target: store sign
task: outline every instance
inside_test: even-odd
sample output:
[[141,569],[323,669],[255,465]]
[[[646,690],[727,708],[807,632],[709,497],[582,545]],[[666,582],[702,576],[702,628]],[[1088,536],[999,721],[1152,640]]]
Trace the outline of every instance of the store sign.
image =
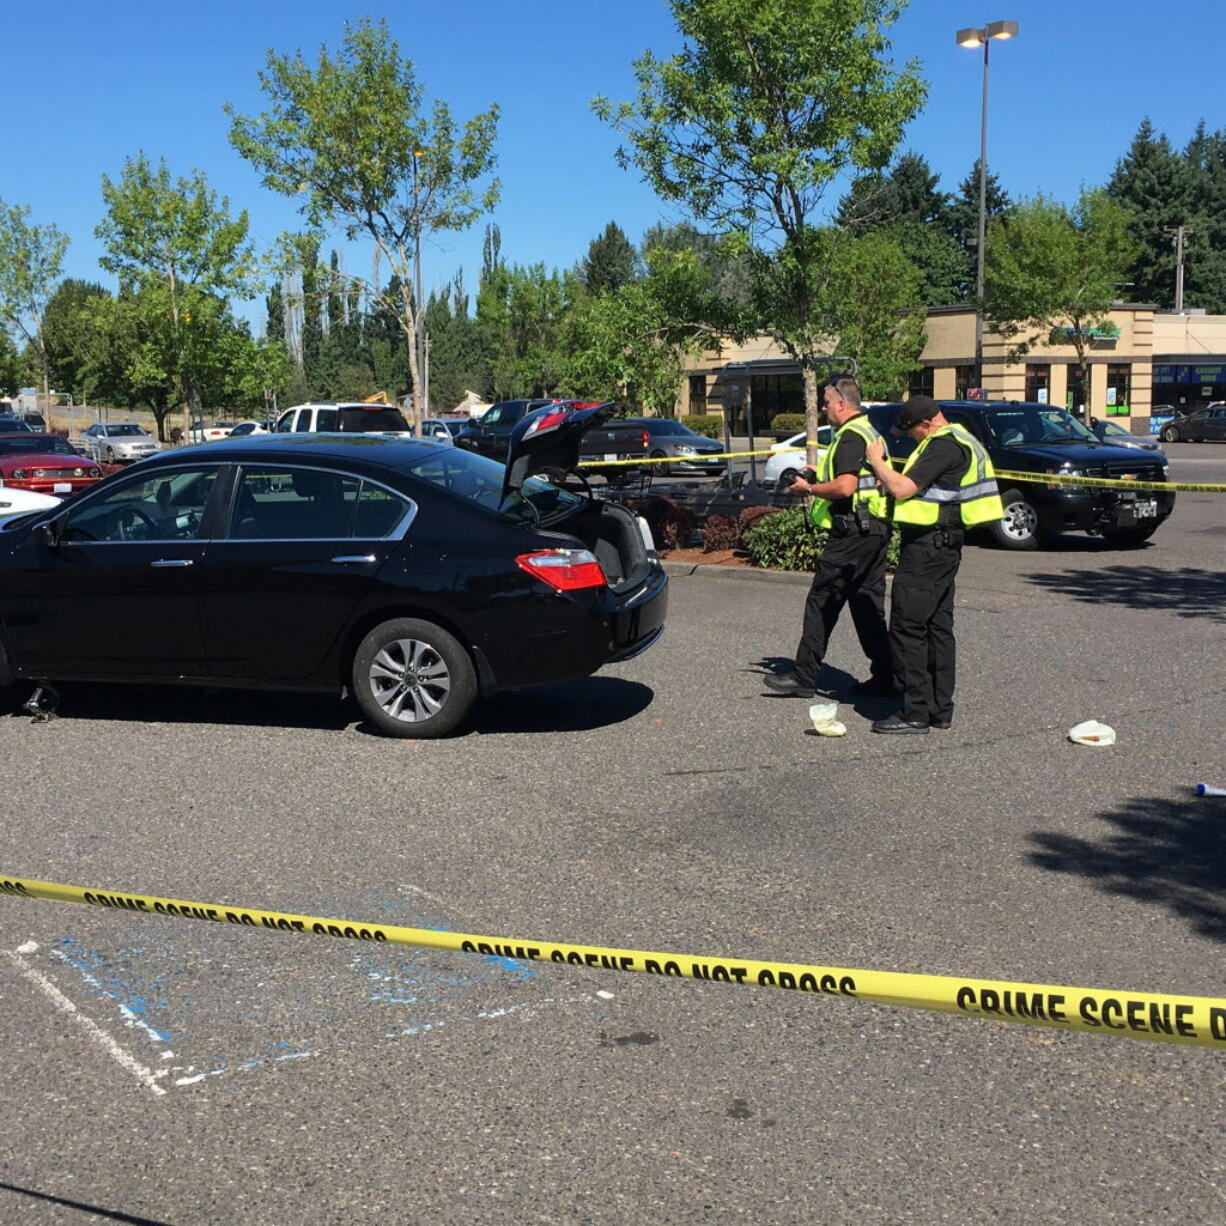
[[1179,365],[1155,365],[1153,369],[1153,381],[1154,385],[1197,384],[1205,385],[1226,383],[1226,365],[1221,364],[1207,365],[1181,364]]

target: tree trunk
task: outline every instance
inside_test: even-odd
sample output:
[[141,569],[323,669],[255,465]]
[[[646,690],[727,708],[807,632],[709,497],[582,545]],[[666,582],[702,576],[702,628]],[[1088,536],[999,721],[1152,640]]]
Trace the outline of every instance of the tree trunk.
[[815,469],[817,464],[817,439],[820,422],[819,386],[816,368],[809,362],[803,362],[802,367],[802,374],[805,408],[806,432],[806,463]]

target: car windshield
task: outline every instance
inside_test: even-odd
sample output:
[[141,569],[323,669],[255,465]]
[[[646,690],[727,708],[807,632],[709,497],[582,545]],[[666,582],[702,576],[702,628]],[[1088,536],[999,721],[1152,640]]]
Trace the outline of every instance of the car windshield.
[[993,440],[998,445],[1008,447],[1039,444],[1051,444],[1099,442],[1094,433],[1062,409],[1025,406],[984,410],[983,416]]
[[24,437],[0,437],[0,454],[7,455],[56,454],[76,455],[78,454],[65,440],[55,437],[32,434]]
[[1130,432],[1125,430],[1121,427],[1114,423],[1103,423],[1101,429],[1104,434],[1116,437],[1123,437],[1132,438]]
[[578,508],[584,501],[581,497],[534,478],[527,479],[521,489],[511,491],[504,501],[502,493],[506,470],[502,464],[460,448],[434,448],[403,466],[401,470],[465,500],[472,502],[505,520],[518,524],[549,520]]
[[144,436],[147,432],[137,424],[131,423],[111,425],[108,429],[108,435],[112,437],[129,436]]

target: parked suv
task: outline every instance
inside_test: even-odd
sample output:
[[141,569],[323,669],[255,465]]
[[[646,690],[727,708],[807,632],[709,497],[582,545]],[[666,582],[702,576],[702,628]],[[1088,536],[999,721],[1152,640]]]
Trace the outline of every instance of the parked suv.
[[412,438],[412,431],[400,410],[392,406],[364,403],[312,402],[288,408],[277,419],[274,429],[275,433],[308,433],[321,432],[374,433],[406,438]]
[[[1013,402],[941,401],[941,409],[950,421],[962,425],[985,446],[996,470],[1158,482],[1167,481],[1168,467],[1164,456],[1106,444],[1065,410],[1044,404]],[[1065,531],[1085,531],[1120,545],[1138,544],[1149,538],[1174,509],[1174,493],[1085,487],[1062,483],[1014,482],[1002,477],[999,482],[1005,514],[1002,520],[986,529],[1000,546],[1021,550],[1037,548],[1044,540]],[[914,440],[889,433],[901,406],[897,403],[867,410],[874,426],[888,438],[891,456],[902,459],[914,450]]]

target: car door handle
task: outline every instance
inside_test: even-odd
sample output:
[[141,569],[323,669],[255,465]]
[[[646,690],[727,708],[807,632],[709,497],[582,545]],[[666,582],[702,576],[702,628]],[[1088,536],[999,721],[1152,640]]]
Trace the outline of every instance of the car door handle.
[[375,555],[370,554],[366,555],[342,555],[331,558],[331,562],[337,564],[368,564],[376,561]]
[[194,564],[192,559],[159,559],[150,563],[151,568],[159,568],[188,567]]

